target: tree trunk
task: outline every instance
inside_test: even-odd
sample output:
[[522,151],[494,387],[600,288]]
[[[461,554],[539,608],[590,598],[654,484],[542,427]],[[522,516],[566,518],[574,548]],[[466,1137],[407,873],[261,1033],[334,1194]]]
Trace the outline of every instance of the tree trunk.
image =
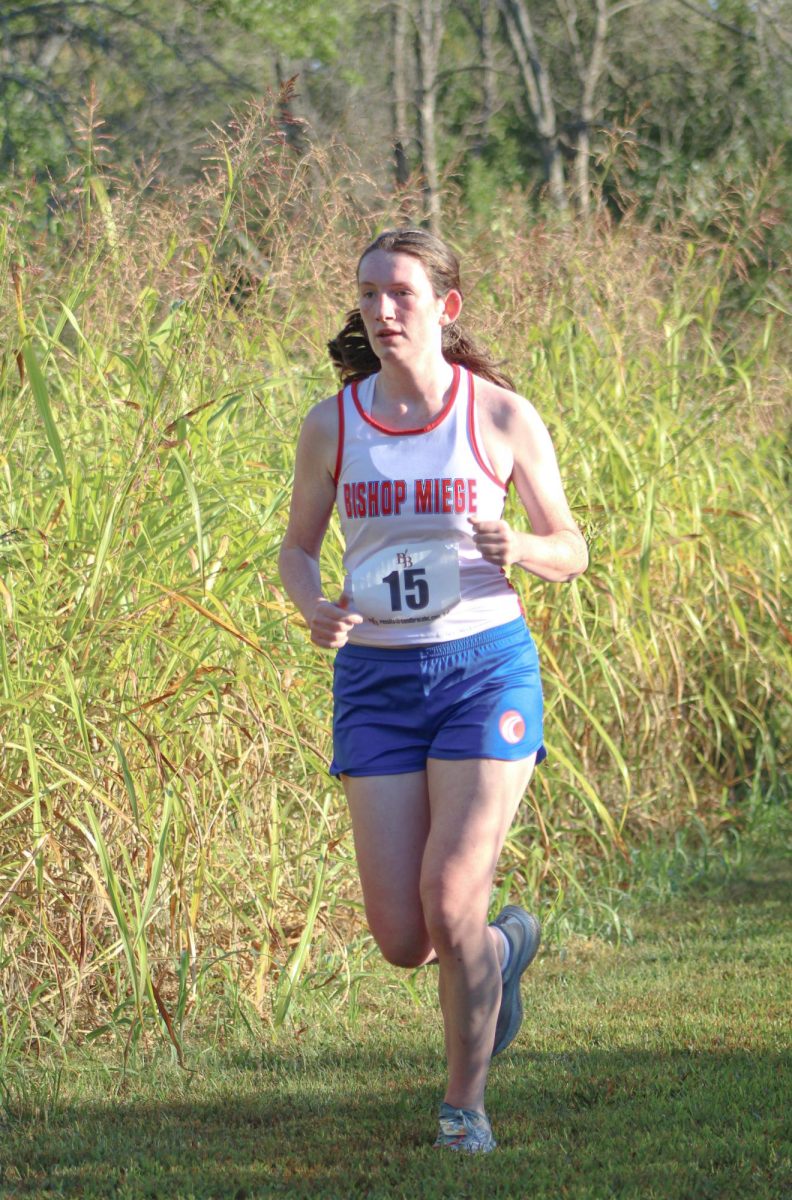
[[418,114],[426,215],[430,230],[437,235],[440,228],[440,208],[439,175],[436,141],[436,106],[437,102],[439,53],[444,29],[443,0],[418,0],[418,9],[416,17],[418,84]]
[[393,106],[393,136],[394,174],[397,187],[403,187],[408,181],[410,172],[407,154],[409,140],[407,62],[407,25],[409,13],[408,0],[394,0],[392,7],[393,63],[392,78]]
[[483,93],[479,127],[472,151],[476,155],[482,155],[489,142],[491,131],[491,122],[497,107],[497,82],[495,66],[495,40],[497,29],[497,6],[495,0],[479,0],[480,19],[477,31],[482,72]]
[[603,69],[605,47],[608,29],[608,11],[605,0],[595,0],[596,16],[590,51],[587,59],[582,47],[577,26],[578,11],[574,0],[557,0],[558,7],[564,19],[580,85],[580,102],[575,140],[574,183],[575,206],[580,216],[587,217],[590,210],[591,193],[589,173],[591,149],[591,130],[596,111],[595,100],[596,89]]
[[539,137],[545,178],[552,203],[562,212],[567,209],[563,162],[560,148],[555,107],[548,75],[540,54],[529,12],[524,0],[498,0],[511,46],[518,64],[527,101],[535,121]]

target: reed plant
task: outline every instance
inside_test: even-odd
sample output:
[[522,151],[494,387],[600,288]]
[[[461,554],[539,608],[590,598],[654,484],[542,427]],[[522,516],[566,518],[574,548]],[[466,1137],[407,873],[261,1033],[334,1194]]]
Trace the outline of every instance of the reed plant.
[[[180,195],[160,193],[151,177],[122,182],[103,164],[96,120],[86,123],[86,152],[47,230],[31,226],[21,195],[6,190],[0,232],[4,348],[0,369],[0,930],[0,1066],[34,1047],[101,1038],[126,1053],[151,1033],[168,1039],[179,1062],[195,1028],[288,1025],[306,985],[341,1005],[357,994],[368,950],[342,793],[328,777],[331,659],[314,649],[278,581],[276,557],[284,529],[297,430],[309,406],[336,388],[323,345],[353,301],[352,263],[374,229],[410,214],[410,197],[382,195],[343,149],[296,159],[263,105],[211,143],[200,179]],[[590,572],[563,588],[521,575],[517,582],[545,667],[548,763],[539,770],[503,850],[499,890],[541,907],[549,930],[619,934],[618,897],[632,886],[647,847],[693,830],[705,841],[748,826],[758,810],[783,800],[790,638],[784,619],[789,524],[783,426],[788,416],[789,374],[784,267],[746,290],[774,206],[767,178],[746,198],[728,197],[728,223],[695,236],[682,220],[658,229],[635,215],[574,228],[531,219],[518,200],[505,198],[498,228],[483,232],[451,213],[448,231],[471,269],[470,325],[493,343],[552,429],[572,505],[591,545]],[[323,562],[330,592],[341,583],[341,542],[332,531]]]

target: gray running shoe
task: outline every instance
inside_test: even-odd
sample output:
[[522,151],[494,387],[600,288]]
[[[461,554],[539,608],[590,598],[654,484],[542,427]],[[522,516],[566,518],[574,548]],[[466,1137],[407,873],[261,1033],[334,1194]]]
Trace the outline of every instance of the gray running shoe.
[[523,1019],[523,1011],[520,990],[521,976],[533,960],[539,948],[541,937],[541,927],[538,919],[520,907],[509,905],[502,909],[493,924],[503,932],[509,941],[511,949],[510,959],[502,978],[502,998],[497,1020],[492,1057],[503,1051],[516,1037]]
[[496,1146],[488,1118],[477,1111],[454,1107],[445,1101],[440,1106],[439,1123],[439,1133],[433,1146],[472,1153],[483,1153],[492,1151]]

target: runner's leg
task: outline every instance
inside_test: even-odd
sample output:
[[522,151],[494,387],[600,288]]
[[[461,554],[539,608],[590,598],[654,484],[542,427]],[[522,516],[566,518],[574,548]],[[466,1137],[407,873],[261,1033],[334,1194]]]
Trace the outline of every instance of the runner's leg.
[[490,759],[454,761],[429,758],[426,768],[431,822],[420,877],[422,910],[428,934],[440,962],[440,1000],[444,1018],[448,1067],[447,1102],[456,1107],[484,1111],[484,1091],[493,1043],[501,990],[497,934],[486,925],[494,872],[505,837],[531,775],[535,756],[513,762]]
[[429,808],[425,771],[393,775],[357,777],[341,776],[352,820],[356,854],[369,927],[385,958],[393,964],[406,967],[416,967],[435,957],[425,922],[420,893],[421,866],[429,832]]

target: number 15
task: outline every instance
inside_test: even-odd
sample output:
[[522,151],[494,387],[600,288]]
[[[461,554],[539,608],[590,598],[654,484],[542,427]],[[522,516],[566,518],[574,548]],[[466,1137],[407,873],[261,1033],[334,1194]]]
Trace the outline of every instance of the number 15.
[[[422,577],[426,575],[426,568],[408,568],[403,571],[403,582],[404,600],[409,609],[418,610],[425,608],[429,602],[429,589],[427,581]],[[381,580],[389,586],[390,592],[391,609],[395,612],[402,612],[402,587],[401,572],[395,569]]]

